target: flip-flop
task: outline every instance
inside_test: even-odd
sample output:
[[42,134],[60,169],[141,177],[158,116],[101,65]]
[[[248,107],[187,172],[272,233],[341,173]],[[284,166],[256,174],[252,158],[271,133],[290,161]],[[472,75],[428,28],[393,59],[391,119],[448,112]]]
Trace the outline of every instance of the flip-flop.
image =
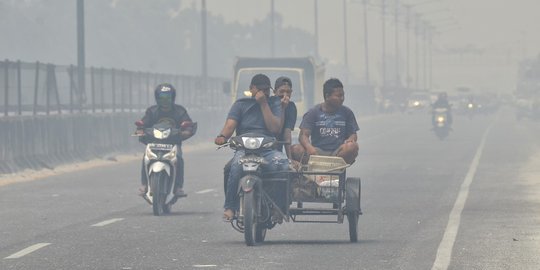
[[[223,221],[229,223],[233,221],[234,217],[234,211],[230,210],[225,212],[224,211],[223,218],[222,216]],[[229,213],[232,213],[230,216]]]

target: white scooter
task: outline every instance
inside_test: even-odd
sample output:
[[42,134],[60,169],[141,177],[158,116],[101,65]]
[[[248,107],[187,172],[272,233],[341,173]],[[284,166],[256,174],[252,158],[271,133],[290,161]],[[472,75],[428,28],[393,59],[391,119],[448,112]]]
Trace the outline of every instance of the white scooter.
[[149,142],[146,146],[144,158],[144,167],[146,172],[147,182],[147,192],[142,196],[153,208],[153,215],[159,216],[170,212],[172,205],[176,202],[179,197],[174,195],[175,185],[178,145],[174,143],[172,138],[179,137],[180,129],[173,128],[168,124],[162,122],[155,125],[151,128],[144,129],[144,133],[134,135],[140,137],[145,136]]

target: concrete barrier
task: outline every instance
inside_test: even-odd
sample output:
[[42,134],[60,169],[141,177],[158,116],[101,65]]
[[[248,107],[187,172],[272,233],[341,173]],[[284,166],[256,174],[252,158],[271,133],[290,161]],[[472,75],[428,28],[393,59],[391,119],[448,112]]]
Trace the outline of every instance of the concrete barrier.
[[[103,158],[115,153],[124,153],[140,151],[141,147],[136,137],[129,136],[135,131],[134,122],[142,117],[143,113],[131,113],[78,114],[73,114],[6,117],[0,117],[0,174],[15,173],[24,169],[34,169],[47,168],[52,169],[61,164],[82,161],[97,158]],[[206,142],[213,143],[213,138],[220,132],[226,117],[226,113],[207,110],[188,110],[193,120],[198,122],[198,133],[187,142],[189,144]]]

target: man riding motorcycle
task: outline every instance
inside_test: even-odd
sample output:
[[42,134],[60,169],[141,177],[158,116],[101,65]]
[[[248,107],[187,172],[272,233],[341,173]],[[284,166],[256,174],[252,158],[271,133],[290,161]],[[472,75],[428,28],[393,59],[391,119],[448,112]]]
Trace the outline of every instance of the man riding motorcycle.
[[[433,109],[442,108],[446,109],[447,111],[447,120],[449,125],[453,124],[452,123],[452,120],[451,105],[449,104],[448,97],[446,92],[441,92],[443,93],[439,93],[437,100],[432,104]],[[435,114],[433,114],[432,117],[432,122],[434,126],[435,124]]]
[[[188,195],[183,191],[184,177],[184,162],[181,149],[182,141],[191,137],[195,134],[197,126],[191,119],[188,114],[186,109],[182,105],[175,104],[176,90],[171,84],[165,83],[157,86],[154,91],[154,95],[157,105],[152,106],[147,109],[143,118],[138,123],[137,134],[144,134],[144,128],[151,128],[155,123],[168,122],[170,126],[181,130],[180,134],[169,139],[171,144],[177,144],[178,149],[177,156],[177,163],[175,185],[175,190],[174,194],[179,197],[184,197]],[[144,157],[141,172],[141,186],[139,189],[139,195],[144,195],[147,191],[147,180],[144,163]],[[146,144],[149,142],[149,138],[143,136],[139,138],[141,143]]]
[[[269,136],[275,136],[281,132],[284,119],[284,108],[289,99],[283,100],[278,96],[270,97],[270,90],[271,86],[269,78],[263,74],[257,74],[252,79],[250,85],[251,98],[243,98],[236,101],[232,106],[229,112],[224,126],[221,132],[215,139],[215,144],[220,145],[225,144],[235,131],[237,136],[248,133],[257,133]],[[244,155],[243,151],[236,151],[231,163],[229,178],[227,182],[223,217],[224,221],[229,222],[234,218],[235,212],[239,210],[238,187],[239,181],[242,176],[243,171],[239,159]],[[274,171],[287,170],[289,162],[285,154],[274,149],[267,149],[262,155],[266,162],[262,169],[268,171]]]

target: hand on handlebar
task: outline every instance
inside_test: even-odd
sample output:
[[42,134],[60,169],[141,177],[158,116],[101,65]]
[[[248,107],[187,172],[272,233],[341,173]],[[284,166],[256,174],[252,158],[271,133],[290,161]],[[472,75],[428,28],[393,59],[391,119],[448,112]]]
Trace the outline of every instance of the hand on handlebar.
[[134,136],[144,136],[145,134],[143,129],[137,129],[134,134]]
[[222,145],[226,143],[227,142],[226,138],[222,136],[218,136],[217,138],[216,136],[214,143],[217,145]]

